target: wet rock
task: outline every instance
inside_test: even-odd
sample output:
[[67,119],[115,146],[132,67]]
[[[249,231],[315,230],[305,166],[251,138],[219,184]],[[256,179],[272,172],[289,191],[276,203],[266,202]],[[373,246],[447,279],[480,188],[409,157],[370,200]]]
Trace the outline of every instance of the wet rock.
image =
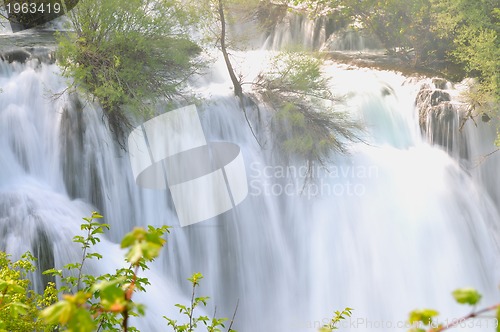
[[433,78],[432,80],[432,84],[434,85],[436,89],[445,90],[449,89],[448,88],[451,84],[447,80],[440,78]]
[[460,130],[460,123],[466,114],[466,106],[460,103],[454,103],[449,93],[439,89],[434,88],[432,85],[424,84],[418,94],[415,101],[419,114],[419,122],[421,131],[423,135],[430,143],[442,146],[445,150],[451,154],[458,154],[461,158],[466,158],[468,154],[467,148],[463,142],[465,142],[463,134]]
[[425,126],[429,112],[435,107],[440,105],[445,102],[450,102],[451,98],[450,94],[441,90],[433,89],[429,84],[424,84],[421,89],[417,95],[416,100],[416,104],[419,110],[419,118],[421,127],[425,127]]
[[31,58],[37,59],[41,63],[50,64],[54,64],[56,61],[55,51],[53,49],[45,47],[28,47],[24,49],[31,54]]
[[450,97],[449,93],[439,90],[434,90],[436,91],[432,91],[430,97],[430,101],[432,106],[439,106],[442,102],[446,102],[451,101],[451,97]]
[[383,83],[383,87],[381,89],[381,95],[384,97],[392,95],[394,95],[394,90],[390,85],[384,84]]
[[46,47],[27,47],[25,48],[18,48],[6,51],[0,54],[0,60],[5,61],[11,63],[15,62],[24,63],[31,60],[36,59],[41,63],[52,64],[56,62],[55,54],[54,50]]
[[488,114],[484,113],[483,113],[481,117],[482,121],[486,123],[490,121],[491,119],[491,118]]
[[18,49],[14,50],[8,51],[2,54],[0,54],[0,59],[4,61],[6,61],[10,63],[17,62],[24,63],[29,59],[31,58],[31,54],[23,49]]

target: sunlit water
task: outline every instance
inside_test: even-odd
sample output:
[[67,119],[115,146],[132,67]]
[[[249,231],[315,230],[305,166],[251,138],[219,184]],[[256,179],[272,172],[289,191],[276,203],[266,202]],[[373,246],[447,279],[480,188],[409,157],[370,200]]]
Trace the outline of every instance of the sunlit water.
[[[328,63],[324,70],[331,78],[333,92],[346,99],[337,109],[346,111],[365,125],[364,142],[352,144],[348,156],[332,156],[325,169],[316,168],[316,181],[303,188],[303,163],[283,164],[272,147],[271,114],[262,107],[260,118],[252,108],[247,111],[262,140],[264,149],[257,144],[234,97],[223,64],[220,60],[193,85],[203,100],[199,112],[208,141],[228,141],[240,145],[245,159],[250,195],[237,208],[211,220],[181,229],[167,192],[142,189],[135,185],[127,154],[115,144],[112,135],[103,123],[100,108],[87,102],[80,103],[67,96],[53,100],[51,94],[64,90],[66,85],[57,66],[31,62],[25,65],[0,63],[0,210],[0,248],[16,255],[30,249],[58,267],[81,256],[78,246],[71,243],[72,236],[78,233],[81,219],[95,209],[100,210],[112,227],[106,239],[97,249],[105,255],[104,261],[90,264],[89,272],[103,273],[123,265],[122,254],[115,243],[135,225],[173,225],[167,247],[151,272],[153,286],[141,299],[151,311],[148,318],[137,323],[146,331],[167,330],[161,315],[175,316],[173,304],[188,301],[189,285],[185,279],[192,273],[200,271],[205,275],[199,295],[211,295],[210,303],[217,305],[217,315],[230,317],[238,301],[239,305],[234,328],[240,331],[314,331],[336,310],[349,306],[355,308],[353,317],[342,330],[373,331],[401,330],[409,311],[415,308],[428,307],[440,309],[443,320],[466,315],[469,311],[454,304],[450,292],[458,287],[474,286],[484,294],[483,304],[493,303],[498,297],[497,241],[500,199],[498,172],[499,156],[494,155],[479,165],[476,161],[493,149],[494,130],[482,124],[479,130],[469,123],[464,127],[471,160],[453,158],[441,148],[429,145],[420,132],[414,100],[422,81],[406,79],[397,74]],[[248,81],[255,76],[270,54],[264,50],[237,54]],[[483,325],[469,330],[488,331],[493,329],[493,321],[481,320]]]

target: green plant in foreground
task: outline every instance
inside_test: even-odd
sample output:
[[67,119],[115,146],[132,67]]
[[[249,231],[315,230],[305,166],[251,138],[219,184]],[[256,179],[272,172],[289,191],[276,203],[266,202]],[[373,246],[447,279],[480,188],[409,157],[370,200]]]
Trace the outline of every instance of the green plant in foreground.
[[[194,309],[202,304],[206,307],[209,297],[195,297],[196,286],[199,286],[199,282],[204,276],[200,273],[195,273],[188,279],[192,285],[192,292],[190,305],[188,306],[177,304],[175,306],[179,308],[179,312],[186,316],[188,318],[188,322],[184,324],[178,324],[177,321],[164,316],[163,317],[168,321],[168,325],[173,327],[174,331],[179,332],[191,332],[198,327],[198,323],[202,322],[205,325],[208,332],[221,332],[221,328],[225,328],[224,322],[228,320],[227,318],[219,318],[213,317],[211,320],[207,315],[194,316]],[[227,331],[230,332],[237,332],[231,328],[234,320],[234,315]]]
[[[145,307],[131,300],[136,291],[145,291],[145,286],[149,284],[148,279],[139,277],[139,272],[148,269],[148,264],[154,260],[159,254],[166,241],[162,236],[169,231],[167,226],[157,228],[150,226],[146,229],[137,227],[123,237],[120,248],[128,249],[125,258],[130,265],[126,268],[119,269],[113,274],[107,274],[99,276],[84,274],[84,263],[89,259],[102,259],[101,255],[91,251],[92,246],[100,242],[99,236],[110,226],[106,224],[102,224],[96,220],[103,218],[100,214],[93,212],[91,218],[83,218],[84,222],[80,228],[86,232],[86,236],[74,236],[73,241],[82,245],[82,257],[81,262],[68,264],[61,270],[52,269],[44,272],[61,278],[63,284],[58,291],[63,294],[61,300],[40,312],[40,316],[46,324],[53,326],[58,325],[69,331],[76,332],[105,331],[139,331],[134,327],[129,326],[129,317],[145,315]],[[203,276],[199,273],[195,273],[188,279],[193,285],[191,301],[189,306],[176,304],[181,313],[185,314],[189,319],[186,324],[179,324],[174,320],[164,317],[175,331],[183,331],[190,332],[197,328],[201,321],[209,332],[221,331],[227,319],[194,315],[194,309],[201,305],[207,306],[208,297],[195,297],[195,290]],[[232,328],[232,320],[228,330],[235,332]]]
[[319,332],[331,332],[338,329],[337,324],[348,317],[352,317],[351,316],[354,309],[347,307],[342,311],[335,311],[333,317],[330,322],[319,329]]
[[156,102],[187,95],[185,88],[186,81],[200,66],[195,58],[201,50],[190,38],[188,31],[189,19],[180,2],[175,0],[105,0],[80,0],[78,5],[67,15],[72,24],[72,32],[57,34],[58,45],[57,57],[64,76],[70,78],[70,91],[77,87],[92,99],[97,98],[103,110],[108,123],[120,143],[126,138],[127,127],[131,126],[131,121],[134,117],[147,118],[153,114],[155,109],[152,105]]
[[[110,226],[99,222],[103,217],[94,211],[91,217],[85,218],[81,228],[85,235],[74,236],[73,241],[80,244],[82,249],[82,257],[80,262],[65,265],[62,270],[52,269],[43,272],[60,279],[61,284],[57,289],[54,283],[49,283],[42,295],[29,290],[30,282],[27,276],[29,272],[35,272],[34,257],[28,252],[20,260],[12,262],[8,255],[0,251],[0,332],[51,331],[89,332],[96,331],[139,331],[129,325],[129,317],[144,315],[146,307],[131,300],[136,291],[143,292],[149,283],[148,279],[139,276],[139,272],[147,269],[149,263],[155,259],[166,242],[163,236],[169,231],[167,226],[157,228],[150,226],[146,229],[137,227],[123,237],[121,247],[128,250],[125,257],[130,266],[116,270],[113,274],[94,276],[85,273],[85,263],[89,260],[103,258],[100,254],[92,251],[93,246],[101,241],[99,237]],[[237,305],[231,320],[215,317],[215,311],[211,318],[203,314],[195,315],[195,308],[207,305],[209,298],[196,296],[196,290],[203,278],[202,273],[195,273],[188,279],[193,287],[189,305],[175,305],[186,318],[185,323],[163,316],[167,321],[166,327],[170,327],[176,332],[192,332],[201,327],[205,328],[207,332],[237,332],[232,328],[238,307]],[[338,329],[337,324],[351,315],[352,308],[345,308],[342,312],[336,311],[330,323],[321,327],[320,332],[329,332]]]
[[150,283],[147,279],[138,277],[139,270],[148,269],[147,264],[155,259],[166,241],[163,236],[168,230],[167,226],[156,228],[150,226],[147,230],[143,228],[135,228],[122,239],[121,248],[128,249],[125,259],[131,265],[127,268],[118,269],[114,274],[107,274],[97,277],[82,273],[86,259],[102,259],[101,255],[90,251],[91,247],[100,241],[99,237],[109,225],[96,222],[103,217],[94,211],[91,218],[84,218],[85,223],[81,225],[82,230],[87,231],[86,236],[74,236],[73,241],[82,245],[82,260],[78,263],[67,264],[62,271],[53,269],[45,272],[62,278],[63,285],[59,290],[67,294],[62,294],[62,300],[43,310],[39,315],[49,324],[57,324],[66,327],[68,331],[92,331],[96,330],[115,331],[135,331],[136,329],[129,326],[129,317],[144,315],[144,307],[131,301],[135,290],[144,291],[144,286]]
[[46,324],[41,320],[37,319],[39,310],[48,306],[57,301],[57,292],[54,283],[49,283],[46,288],[44,294],[38,294],[29,288],[30,282],[27,276],[29,272],[34,272],[36,268],[34,264],[35,258],[28,252],[22,256],[19,260],[13,262],[6,253],[0,251],[0,332],[23,331],[50,331],[54,328],[50,324]]
[[457,303],[473,306],[473,311],[467,315],[461,318],[452,320],[452,321],[445,324],[438,324],[435,320],[439,314],[439,312],[433,309],[420,309],[411,311],[409,315],[409,323],[415,326],[408,331],[413,332],[438,332],[450,329],[456,327],[471,327],[471,325],[465,322],[477,318],[493,318],[484,316],[483,315],[487,313],[495,312],[496,324],[493,324],[498,332],[500,331],[500,326],[497,324],[500,319],[500,304],[496,304],[476,311],[476,306],[483,296],[474,288],[460,288],[452,292],[453,297]]

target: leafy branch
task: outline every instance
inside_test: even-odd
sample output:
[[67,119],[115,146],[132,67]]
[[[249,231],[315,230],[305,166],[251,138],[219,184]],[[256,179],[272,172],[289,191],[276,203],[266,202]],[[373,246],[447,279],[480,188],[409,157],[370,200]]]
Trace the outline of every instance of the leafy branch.
[[109,229],[109,224],[101,224],[98,222],[94,222],[95,219],[100,219],[104,217],[96,212],[92,212],[92,216],[89,218],[83,218],[83,220],[87,222],[81,225],[81,230],[87,230],[87,237],[85,238],[78,236],[74,237],[73,240],[76,243],[82,243],[82,258],[79,268],[78,266],[77,289],[78,291],[80,288],[80,283],[82,276],[82,270],[86,259],[93,258],[101,259],[102,255],[95,253],[91,253],[87,254],[87,250],[92,246],[101,241],[96,235],[104,233],[104,229]]
[[[221,328],[225,328],[224,322],[228,320],[227,318],[216,318],[214,312],[214,317],[211,319],[204,315],[196,317],[194,313],[195,308],[201,305],[206,307],[209,297],[196,297],[196,289],[199,285],[200,280],[203,279],[203,275],[199,272],[194,274],[188,279],[192,286],[191,298],[189,306],[178,304],[174,305],[179,308],[179,312],[187,317],[188,322],[184,324],[178,324],[177,320],[162,316],[168,321],[168,325],[172,327],[175,332],[194,332],[200,322],[205,325],[208,332],[221,332]],[[232,327],[237,308],[237,306],[227,332],[237,332]]]
[[[409,323],[415,325],[409,332],[439,332],[451,329],[459,326],[466,321],[480,317],[485,313],[496,312],[496,320],[500,320],[500,304],[496,304],[478,310],[474,310],[470,313],[458,319],[455,319],[447,324],[436,324],[435,319],[439,314],[439,312],[433,309],[421,309],[413,310],[409,315]],[[467,305],[473,306],[473,309],[478,304],[482,297],[482,296],[475,288],[460,288],[452,292],[453,297],[457,303]],[[500,328],[497,323],[497,332],[500,331]],[[429,327],[428,331],[421,327]]]
[[343,320],[351,316],[354,309],[347,307],[344,310],[340,311],[335,311],[333,317],[329,323],[324,325],[323,327],[319,329],[319,332],[331,332],[338,329],[337,324]]
[[[79,331],[83,332],[104,329],[108,331],[136,331],[136,329],[129,326],[129,317],[145,314],[143,306],[134,303],[131,298],[136,290],[144,291],[144,285],[149,283],[147,279],[139,278],[138,274],[140,269],[144,270],[148,268],[147,264],[156,258],[166,241],[163,236],[168,230],[167,226],[156,228],[149,226],[147,230],[143,228],[134,228],[132,232],[126,234],[121,243],[121,248],[128,249],[126,259],[131,265],[127,268],[117,270],[115,274],[108,274],[96,277],[82,273],[85,260],[94,258],[101,259],[101,255],[97,253],[88,253],[89,249],[101,240],[97,236],[101,234],[110,226],[94,221],[103,217],[94,211],[90,218],[84,218],[85,223],[80,228],[87,231],[86,237],[80,236],[75,236],[73,241],[82,245],[82,263],[66,264],[64,269],[70,271],[76,269],[78,273],[78,277],[69,276],[62,279],[68,286],[58,289],[62,292],[68,292],[76,286],[75,294],[67,293],[62,295],[62,300],[41,311],[40,316],[46,324],[65,326],[69,331]],[[62,277],[64,273],[60,270],[51,269],[43,273]],[[81,283],[85,285],[80,289]]]
[[347,113],[338,111],[334,108],[341,100],[331,92],[330,80],[322,74],[323,60],[306,53],[283,52],[272,61],[270,71],[262,72],[252,84],[259,97],[276,111],[272,124],[272,131],[276,136],[276,140],[279,148],[290,156],[295,156],[306,161],[309,170],[306,176],[305,186],[312,176],[312,168],[315,162],[323,166],[333,153],[347,153],[349,143],[363,140],[358,136],[362,129],[360,125],[351,119]]
[[38,294],[31,289],[31,284],[28,278],[28,273],[34,272],[36,268],[34,263],[36,260],[31,253],[27,252],[17,261],[12,261],[9,255],[4,252],[0,252],[0,331],[43,331],[50,330],[54,327],[37,318],[40,308],[44,308],[52,304],[57,301],[57,293],[54,283],[49,282],[43,294]]
[[[139,277],[140,271],[148,269],[148,264],[157,258],[166,241],[163,237],[165,233],[169,233],[169,227],[165,226],[157,228],[150,226],[146,229],[137,227],[123,237],[120,245],[122,249],[127,249],[125,256],[126,261],[130,264],[127,268],[118,269],[114,274],[107,274],[95,277],[83,274],[83,266],[87,259],[102,258],[100,254],[89,252],[92,247],[100,241],[98,236],[110,227],[94,220],[103,218],[100,214],[93,212],[91,217],[84,219],[81,229],[87,231],[85,236],[74,236],[73,241],[82,245],[82,259],[80,263],[68,264],[64,266],[64,270],[77,270],[78,277],[67,276],[63,278],[63,271],[52,269],[43,273],[61,277],[66,286],[60,288],[59,292],[66,293],[62,295],[62,299],[39,312],[40,321],[49,326],[59,326],[73,332],[105,331],[124,332],[139,331],[134,327],[129,326],[130,317],[144,315],[145,307],[132,301],[135,291],[145,291],[144,286],[150,283],[148,279]],[[188,279],[193,286],[189,306],[175,304],[179,311],[188,317],[188,323],[179,325],[175,320],[164,317],[175,331],[192,332],[202,323],[206,328],[208,332],[220,332],[227,318],[209,318],[205,315],[195,316],[195,309],[202,305],[206,307],[209,297],[196,297],[196,290],[204,276],[200,273],[195,273]],[[0,315],[2,302],[1,294],[3,290],[0,277]],[[232,327],[236,311],[227,332],[236,332]],[[84,284],[80,289],[79,284]],[[74,288],[76,292],[71,293]]]

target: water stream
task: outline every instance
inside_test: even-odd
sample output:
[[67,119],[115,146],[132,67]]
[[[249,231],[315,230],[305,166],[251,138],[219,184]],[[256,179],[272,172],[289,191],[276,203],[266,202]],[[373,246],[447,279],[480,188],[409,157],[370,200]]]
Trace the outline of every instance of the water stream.
[[[127,153],[118,147],[103,121],[100,106],[66,95],[53,100],[52,93],[64,90],[66,84],[57,66],[32,60],[25,64],[0,62],[0,248],[16,256],[29,249],[39,254],[41,267],[61,266],[80,257],[80,250],[70,240],[78,232],[81,219],[97,208],[111,225],[107,238],[97,249],[105,254],[105,261],[88,265],[89,272],[101,273],[122,265],[122,254],[115,243],[135,225],[173,225],[167,247],[151,272],[153,286],[142,299],[151,311],[148,318],[136,323],[146,331],[168,330],[160,315],[175,315],[173,304],[186,301],[189,288],[186,277],[201,270],[205,277],[199,294],[210,296],[219,316],[230,317],[238,300],[239,306],[234,327],[239,331],[314,331],[336,310],[349,306],[355,308],[354,318],[342,329],[348,331],[401,331],[408,312],[417,307],[439,308],[443,319],[452,319],[468,312],[454,304],[449,292],[457,287],[474,286],[483,293],[485,306],[498,299],[498,235],[500,196],[499,155],[482,160],[481,156],[493,150],[494,129],[485,124],[467,123],[462,135],[468,150],[467,160],[430,142],[421,132],[415,98],[424,80],[409,79],[391,72],[352,68],[330,62],[324,69],[331,76],[333,92],[346,98],[339,106],[365,125],[365,143],[353,143],[348,156],[333,156],[325,169],[316,168],[316,180],[302,190],[304,168],[300,161],[282,165],[271,147],[261,148],[256,142],[232,93],[221,62],[214,64],[212,73],[194,85],[205,98],[198,112],[208,141],[226,141],[236,143],[242,150],[248,176],[249,196],[238,207],[215,218],[181,229],[167,192],[141,189],[134,182]],[[259,119],[255,112],[249,115],[262,128],[269,128],[270,114],[262,109]],[[240,56],[254,60],[267,55],[266,51],[251,51]],[[467,330],[492,331],[493,321],[482,320],[482,325]],[[269,132],[261,134],[267,143],[273,139]],[[34,277],[35,286],[41,285],[42,277]]]

